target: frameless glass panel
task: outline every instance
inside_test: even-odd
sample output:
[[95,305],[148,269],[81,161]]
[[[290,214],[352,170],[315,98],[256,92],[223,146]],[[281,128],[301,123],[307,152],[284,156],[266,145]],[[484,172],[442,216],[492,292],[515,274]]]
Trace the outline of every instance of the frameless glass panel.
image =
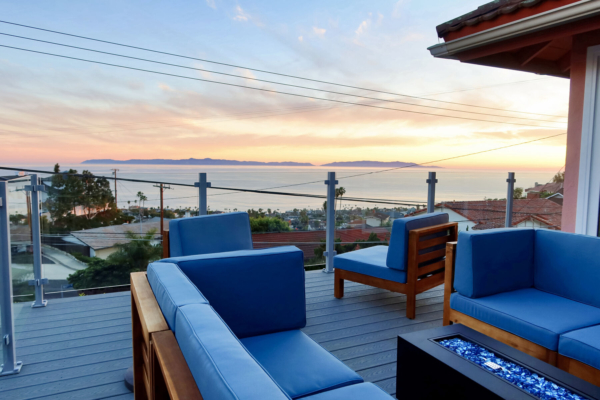
[[[51,175],[43,180],[47,187],[47,192],[42,205],[42,235],[45,275],[50,281],[44,288],[47,298],[97,294],[128,290],[130,272],[144,271],[149,263],[162,257],[161,242],[160,189],[149,183],[118,182],[116,188],[114,181],[88,171],[67,170],[65,174]],[[162,222],[168,224],[170,212]],[[84,173],[84,177],[75,175]]]
[[25,186],[30,184],[30,178],[26,176],[21,177],[16,177],[8,182],[8,195],[11,247],[11,268],[13,284],[13,302],[30,302],[34,300],[34,287],[29,285],[29,281],[34,279],[33,270],[33,255],[32,242],[31,219],[33,218],[30,192],[25,191]]

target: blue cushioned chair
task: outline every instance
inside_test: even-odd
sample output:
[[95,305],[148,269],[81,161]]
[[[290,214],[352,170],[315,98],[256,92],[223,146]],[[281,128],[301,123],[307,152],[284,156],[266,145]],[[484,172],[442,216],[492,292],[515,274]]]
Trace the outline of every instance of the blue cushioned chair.
[[389,246],[376,246],[334,256],[335,279],[334,288],[334,294],[336,298],[342,298],[344,294],[344,279],[400,293],[407,294],[406,316],[414,320],[416,311],[416,295],[444,283],[445,260],[445,244],[456,240],[458,228],[457,223],[449,223],[448,213],[433,213],[394,220]]
[[246,212],[233,212],[235,213],[215,214],[188,218],[174,219],[169,222],[169,231],[163,232],[163,258],[235,251],[240,250],[251,250],[253,246],[249,217]]
[[461,323],[484,333],[600,386],[600,255],[600,238],[542,229],[517,229],[512,228],[465,232],[460,232],[457,244],[448,244],[448,257],[445,293],[444,324]]

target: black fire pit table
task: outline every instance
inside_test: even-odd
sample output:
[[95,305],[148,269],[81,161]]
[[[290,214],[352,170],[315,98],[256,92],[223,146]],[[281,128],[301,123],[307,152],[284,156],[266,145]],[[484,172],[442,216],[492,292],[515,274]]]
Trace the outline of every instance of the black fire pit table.
[[398,337],[397,377],[396,396],[400,399],[507,399],[515,400],[526,399],[578,400],[583,399],[596,400],[600,399],[600,388],[578,378],[568,373],[460,324],[400,335]]

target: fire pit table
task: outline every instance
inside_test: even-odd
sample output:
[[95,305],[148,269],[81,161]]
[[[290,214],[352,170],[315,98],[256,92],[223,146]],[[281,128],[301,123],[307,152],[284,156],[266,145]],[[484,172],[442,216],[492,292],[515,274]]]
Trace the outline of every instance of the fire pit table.
[[422,399],[519,399],[586,400],[600,399],[600,388],[580,379],[544,362],[460,324],[456,324],[439,328],[400,335],[398,336],[397,398]]

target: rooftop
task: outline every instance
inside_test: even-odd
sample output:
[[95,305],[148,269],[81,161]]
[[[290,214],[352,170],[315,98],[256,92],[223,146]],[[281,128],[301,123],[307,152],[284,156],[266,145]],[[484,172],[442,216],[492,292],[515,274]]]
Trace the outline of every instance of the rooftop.
[[521,19],[579,1],[581,0],[494,0],[479,7],[475,10],[455,18],[436,27],[439,38],[443,38],[447,41],[485,30],[517,20]]
[[[15,318],[18,359],[25,364],[19,374],[2,378],[0,400],[49,399],[57,400],[78,399],[92,400],[103,399],[120,400],[133,399],[133,394],[128,391],[123,382],[124,371],[132,364],[131,335],[130,292],[115,293],[52,300],[46,308],[31,308],[29,303],[15,303]],[[406,299],[403,295],[350,282],[346,283],[346,297],[338,300],[333,297],[333,274],[325,274],[320,271],[306,272],[307,327],[302,330],[308,335],[362,376],[366,381],[375,383],[390,394],[395,394],[396,358],[396,341],[399,334],[442,326],[443,290],[441,286],[417,296],[417,316],[413,321],[405,318]]]
[[[473,229],[478,230],[501,228],[505,227],[506,200],[484,200],[481,201],[444,202],[436,204],[436,208],[448,208],[467,219],[476,223]],[[562,209],[562,205],[545,198],[536,198],[532,199],[515,199],[513,203],[513,226],[519,224],[524,221],[534,219],[548,225],[550,229],[560,230],[561,226]],[[424,213],[427,210],[420,210],[414,214]]]
[[[140,223],[134,223],[109,226],[71,232],[71,235],[88,246],[95,250],[113,247],[117,244],[122,244],[130,242],[125,235],[128,231],[137,234],[141,233],[146,234],[152,230],[159,234],[160,226],[160,218],[154,218],[144,221],[140,227]],[[165,218],[164,221],[165,226],[168,226],[170,219]]]

